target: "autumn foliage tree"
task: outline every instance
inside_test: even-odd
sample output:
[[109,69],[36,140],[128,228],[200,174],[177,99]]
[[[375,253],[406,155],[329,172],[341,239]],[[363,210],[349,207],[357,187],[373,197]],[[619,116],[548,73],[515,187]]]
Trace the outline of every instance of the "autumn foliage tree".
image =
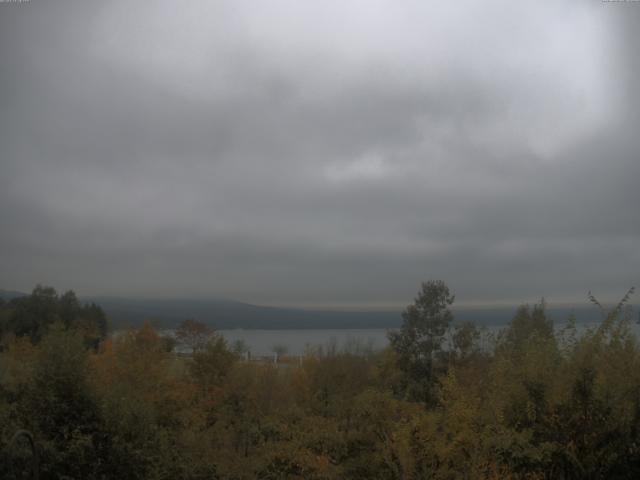
[[[206,331],[206,341],[195,340],[193,355],[179,355],[167,348],[166,339],[149,324],[107,338],[97,349],[87,343],[82,323],[75,321],[76,301],[69,295],[60,304],[50,292],[39,292],[36,304],[46,318],[34,324],[47,326],[34,336],[25,333],[11,338],[0,353],[0,478],[13,478],[8,443],[17,429],[30,429],[41,453],[41,479],[263,480],[270,479],[314,480],[500,479],[634,479],[640,477],[640,346],[628,306],[631,291],[613,310],[603,309],[603,321],[586,327],[571,319],[558,329],[543,304],[519,307],[508,325],[492,337],[470,324],[452,324],[452,294],[443,282],[427,282],[404,314],[402,329],[390,335],[390,347],[380,352],[334,345],[310,349],[300,361],[280,364],[239,359],[221,336]],[[186,325],[197,340],[201,329]]]
[[214,334],[214,332],[212,328],[205,324],[192,319],[187,319],[182,321],[175,331],[175,336],[177,341],[192,352],[196,352],[205,347]]

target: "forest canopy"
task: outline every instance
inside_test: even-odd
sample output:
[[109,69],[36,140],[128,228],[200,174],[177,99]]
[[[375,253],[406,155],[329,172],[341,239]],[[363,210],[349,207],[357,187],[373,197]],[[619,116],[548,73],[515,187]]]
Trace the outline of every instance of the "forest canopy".
[[29,295],[16,297],[6,302],[0,298],[0,339],[13,336],[22,337],[27,337],[34,343],[38,343],[49,331],[54,324],[59,323],[65,330],[73,330],[81,333],[85,342],[95,347],[106,338],[108,328],[106,316],[102,308],[94,303],[82,304],[72,290],[59,295],[54,288],[37,285]]
[[561,328],[548,316],[544,302],[519,307],[509,325],[495,335],[468,323],[456,323],[450,308],[456,298],[443,281],[423,283],[414,302],[404,310],[402,328],[389,333],[390,344],[385,350],[316,348],[298,359],[282,354],[276,364],[250,360],[228,345],[223,337],[192,319],[183,322],[180,338],[191,346],[192,354],[180,354],[150,325],[108,336],[105,315],[97,305],[81,305],[72,291],[59,296],[53,288],[37,286],[31,295],[0,304],[3,349],[0,353],[0,478],[12,478],[29,469],[28,456],[19,455],[11,440],[16,431],[27,430],[33,435],[40,457],[41,479],[420,479],[495,478],[532,479],[637,478],[640,473],[640,345],[634,332],[628,294],[614,309],[607,310],[592,297],[593,306],[602,310],[602,322],[582,329],[573,319],[563,319]]

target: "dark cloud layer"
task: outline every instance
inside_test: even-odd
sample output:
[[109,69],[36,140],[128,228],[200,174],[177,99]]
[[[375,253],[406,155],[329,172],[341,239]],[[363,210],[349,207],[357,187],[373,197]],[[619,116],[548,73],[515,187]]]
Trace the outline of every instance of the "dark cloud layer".
[[258,5],[253,2],[31,2],[0,4],[0,286],[26,290],[39,281],[89,294],[232,297],[263,304],[396,306],[410,300],[421,279],[446,278],[464,302],[525,301],[544,296],[556,301],[581,300],[589,289],[613,299],[639,280],[640,254],[638,95],[640,3],[537,2],[515,8],[513,2],[321,2],[314,6],[291,0]]

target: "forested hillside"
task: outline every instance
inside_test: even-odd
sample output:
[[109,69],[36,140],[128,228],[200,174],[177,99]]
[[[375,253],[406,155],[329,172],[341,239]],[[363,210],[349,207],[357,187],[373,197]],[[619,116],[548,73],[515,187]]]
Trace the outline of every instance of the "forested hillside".
[[99,306],[78,304],[71,293],[62,295],[40,286],[30,296],[0,305],[3,349],[0,353],[0,478],[11,478],[15,471],[28,469],[28,455],[19,455],[9,441],[20,428],[32,432],[40,453],[41,479],[416,479],[499,478],[528,479],[637,478],[640,473],[640,344],[631,329],[632,312],[625,306],[632,291],[614,308],[606,311],[592,296],[593,308],[601,313],[600,324],[579,334],[570,318],[562,330],[555,329],[542,304],[520,307],[505,330],[490,337],[468,322],[455,325],[451,308],[455,299],[444,282],[423,283],[414,303],[404,310],[402,328],[390,334],[390,347],[381,352],[316,348],[300,359],[281,358],[278,364],[243,361],[215,332],[196,322],[186,323],[178,338],[193,348],[190,358],[172,353],[171,344],[148,325],[114,338],[105,338]]
[[[146,321],[160,329],[174,329],[186,318],[192,318],[217,329],[349,329],[398,328],[402,322],[400,309],[368,310],[312,309],[271,307],[230,300],[193,298],[147,299],[132,297],[110,297],[90,296],[77,298],[80,303],[99,305],[106,315],[113,330],[141,327]],[[485,326],[504,326],[509,322],[517,308],[516,304],[497,306],[451,306],[457,323],[470,322]],[[547,311],[551,317],[563,321],[573,314],[579,323],[589,324],[599,320],[599,313],[585,304],[547,305]],[[23,292],[0,290],[0,301],[29,296]]]
[[[180,322],[186,318],[194,318],[217,329],[322,329],[397,328],[402,323],[401,310],[317,310],[294,308],[269,307],[228,300],[184,299],[147,299],[102,297],[88,297],[88,301],[97,303],[104,309],[114,329],[120,328],[139,327],[149,320],[159,328],[176,328]],[[469,306],[462,308],[453,308],[456,322],[468,321],[487,326],[506,325],[512,317],[518,305],[485,307]],[[573,313],[581,323],[591,323],[599,319],[598,313],[586,305],[553,305],[547,308],[552,317],[564,320]]]

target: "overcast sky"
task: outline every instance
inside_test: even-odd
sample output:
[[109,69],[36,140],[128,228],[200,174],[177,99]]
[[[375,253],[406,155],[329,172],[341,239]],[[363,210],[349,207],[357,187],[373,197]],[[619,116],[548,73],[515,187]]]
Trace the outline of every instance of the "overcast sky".
[[223,297],[264,304],[320,306],[398,306],[410,302],[423,279],[445,279],[462,303],[520,302],[545,297],[553,302],[581,302],[589,289],[602,299],[617,299],[640,278],[640,2],[560,1],[279,1],[32,1],[25,3],[0,3],[0,288],[29,290],[38,282],[88,295]]

